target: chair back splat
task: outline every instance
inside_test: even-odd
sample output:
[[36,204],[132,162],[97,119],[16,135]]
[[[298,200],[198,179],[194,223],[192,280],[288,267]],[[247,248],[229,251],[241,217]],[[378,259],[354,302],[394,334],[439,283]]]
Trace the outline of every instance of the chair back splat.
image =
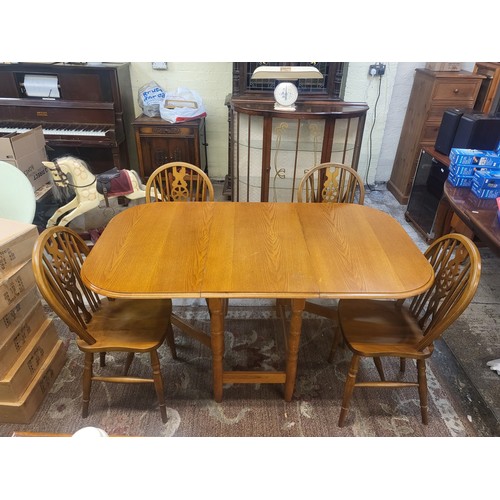
[[365,193],[363,182],[358,172],[346,165],[337,163],[324,163],[314,167],[307,171],[300,181],[297,194],[298,202],[350,203],[354,203],[363,204]]
[[409,309],[413,316],[418,319],[419,324],[424,333],[424,337],[416,348],[422,350],[431,345],[465,310],[474,296],[480,280],[481,264],[481,258],[477,247],[467,238],[459,234],[454,234],[440,238],[430,245],[425,254],[433,267],[435,276],[434,284],[429,290],[412,300]]
[[100,309],[101,303],[99,296],[87,288],[82,282],[80,272],[85,256],[89,254],[89,248],[76,232],[69,229],[64,231],[53,229],[42,232],[33,256],[33,263],[35,276],[39,290],[56,314],[83,340],[91,345],[95,343],[95,339],[88,332],[86,326],[92,318],[92,313]]
[[207,174],[197,166],[184,162],[170,162],[159,167],[154,171],[148,179],[146,186],[146,202],[157,201],[214,201],[214,188]]

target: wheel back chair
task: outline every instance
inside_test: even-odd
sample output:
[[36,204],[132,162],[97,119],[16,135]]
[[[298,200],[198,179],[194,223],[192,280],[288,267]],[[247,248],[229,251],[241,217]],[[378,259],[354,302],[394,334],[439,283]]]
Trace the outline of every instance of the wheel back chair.
[[[128,383],[153,383],[158,398],[162,421],[167,422],[163,382],[158,354],[157,350],[166,338],[173,358],[177,358],[175,348],[172,328],[170,320],[172,305],[171,299],[149,300],[107,299],[96,294],[85,286],[80,276],[80,269],[90,250],[82,238],[72,229],[60,225],[45,230],[40,234],[34,246],[32,262],[35,279],[41,294],[51,308],[76,336],[77,346],[84,354],[82,418],[88,417],[91,386],[93,381]],[[107,376],[94,375],[93,368],[94,353],[128,352],[123,375]],[[134,357],[134,353],[149,353],[152,367],[152,378],[141,378],[129,376],[128,372]]]
[[[468,306],[475,294],[479,283],[481,271],[481,258],[477,248],[470,239],[460,234],[449,234],[436,239],[426,250],[425,255],[433,267],[435,278],[432,287],[422,294],[406,300],[372,300],[344,299],[339,301],[338,308],[339,327],[336,331],[336,337],[342,336],[346,345],[353,353],[345,385],[341,410],[338,423],[340,427],[344,425],[354,387],[418,387],[423,425],[428,423],[426,368],[425,360],[433,353],[433,343],[446,331]],[[381,357],[395,357],[400,359],[400,372],[405,372],[405,359],[416,359],[417,381],[405,381],[401,378],[393,381],[386,381],[381,361]],[[363,382],[356,382],[361,357],[373,358],[381,381]],[[331,362],[339,339],[334,339],[330,360]]]
[[300,182],[298,187],[297,198],[298,202],[348,203],[356,203],[363,204],[365,193],[363,182],[358,172],[346,165],[337,163],[323,163],[312,168],[305,173]]
[[146,184],[146,202],[150,203],[154,199],[158,201],[214,201],[214,188],[207,174],[197,166],[184,162],[172,162],[159,166],[150,176]]
[[[320,203],[353,203],[364,204],[365,190],[362,179],[358,173],[352,168],[346,165],[338,163],[324,163],[316,166],[307,171],[299,182],[297,193],[297,202]],[[306,301],[304,310],[317,315],[331,319],[336,325],[337,321],[337,314],[336,307],[317,303],[317,302]],[[284,313],[284,307],[287,301],[283,300],[277,300],[278,313],[283,317]]]
[[[152,172],[146,184],[146,203],[155,202],[167,202],[171,201],[184,202],[193,202],[214,201],[214,188],[207,174],[200,168],[192,164],[178,161],[174,161],[160,166]],[[171,315],[172,324],[176,326],[189,336],[195,338],[210,348],[210,338],[204,333],[194,327],[176,314]],[[228,301],[226,298],[223,302],[225,312],[227,311]]]

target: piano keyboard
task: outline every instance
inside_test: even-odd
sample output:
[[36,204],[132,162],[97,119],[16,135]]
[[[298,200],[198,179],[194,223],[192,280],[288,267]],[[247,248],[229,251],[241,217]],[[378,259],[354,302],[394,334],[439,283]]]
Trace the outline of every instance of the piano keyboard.
[[[63,128],[65,129],[45,128],[42,127],[43,134],[48,136],[53,135],[64,136],[62,135],[73,136],[95,136],[102,137],[106,136],[106,130],[102,129],[91,130],[79,129],[71,129]],[[14,127],[0,127],[0,133],[8,134],[13,133],[24,133],[32,130],[32,128]]]

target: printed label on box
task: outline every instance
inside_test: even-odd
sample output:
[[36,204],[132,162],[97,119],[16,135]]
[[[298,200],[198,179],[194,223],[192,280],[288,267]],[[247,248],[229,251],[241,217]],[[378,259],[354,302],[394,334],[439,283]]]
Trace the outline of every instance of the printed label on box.
[[0,279],[10,273],[13,269],[31,259],[31,256],[35,242],[38,237],[38,231],[36,226],[32,224],[28,224],[16,221],[0,218]]
[[32,268],[31,259],[10,276],[4,279],[0,283],[0,314],[2,318],[8,308],[9,310],[17,300],[19,298],[29,289],[35,286],[35,282]]

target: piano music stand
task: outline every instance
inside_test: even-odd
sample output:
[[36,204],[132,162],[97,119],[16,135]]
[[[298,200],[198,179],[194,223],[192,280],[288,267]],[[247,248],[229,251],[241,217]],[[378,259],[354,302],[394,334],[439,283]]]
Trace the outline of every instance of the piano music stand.
[[0,161],[0,217],[3,218],[32,224],[35,215],[36,207],[36,200],[34,190],[31,183],[21,170],[14,166],[4,161]]

